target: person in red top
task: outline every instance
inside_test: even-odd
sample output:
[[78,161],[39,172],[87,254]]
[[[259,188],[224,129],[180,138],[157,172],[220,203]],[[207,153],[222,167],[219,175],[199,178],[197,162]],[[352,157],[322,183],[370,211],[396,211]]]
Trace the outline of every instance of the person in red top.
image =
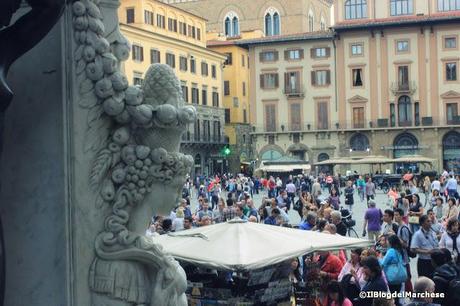
[[319,274],[322,279],[327,281],[330,280],[337,280],[340,273],[342,269],[343,265],[342,261],[335,255],[333,254],[329,251],[319,251],[318,253],[320,257],[319,259],[320,267],[320,272]]

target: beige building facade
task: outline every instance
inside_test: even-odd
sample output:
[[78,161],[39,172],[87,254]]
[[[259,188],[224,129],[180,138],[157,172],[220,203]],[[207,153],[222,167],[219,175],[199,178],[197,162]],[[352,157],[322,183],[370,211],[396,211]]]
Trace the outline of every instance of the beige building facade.
[[130,84],[141,85],[143,81],[143,75],[151,64],[160,63],[169,65],[173,68],[181,83],[184,100],[196,107],[198,115],[196,123],[188,127],[188,131],[184,134],[181,150],[193,156],[195,160],[195,166],[191,175],[210,174],[217,172],[221,172],[225,166],[221,152],[227,142],[224,133],[225,118],[222,99],[223,95],[223,67],[226,56],[206,47],[207,36],[206,21],[202,18],[167,4],[153,0],[123,0],[119,9],[120,28],[132,45],[131,58],[125,62],[123,68]]
[[[390,0],[386,1],[341,0],[334,3],[335,30],[329,34],[305,35],[284,35],[280,37],[246,41],[252,61],[251,78],[257,81],[251,84],[251,121],[253,125],[253,140],[256,144],[256,158],[260,160],[275,159],[286,155],[305,159],[313,163],[335,157],[351,157],[373,155],[381,155],[393,158],[417,154],[435,159],[434,169],[446,168],[460,173],[460,119],[458,110],[460,101],[459,56],[460,3],[453,1]],[[305,91],[300,95],[294,96],[289,94],[292,74],[285,74],[296,69],[300,70],[300,74],[294,74],[294,81],[299,75],[299,91]],[[324,82],[315,71],[325,69],[330,66],[330,85],[323,88],[316,83]],[[284,55],[297,48],[304,49],[303,56],[296,65]],[[321,44],[330,49],[330,56],[318,61],[313,55]],[[394,172],[419,166],[414,163],[384,167]],[[269,62],[264,61],[264,52],[276,52],[268,56]],[[335,170],[343,173],[351,168],[343,167]],[[371,170],[357,167],[358,172]],[[297,109],[301,117],[295,116]],[[266,78],[270,80],[268,89]]]
[[218,33],[222,36],[240,37],[241,32],[257,30],[261,31],[267,36],[292,34],[322,30],[327,29],[330,25],[330,9],[332,1],[326,0],[253,0],[250,1],[242,0],[164,0],[172,5],[201,16],[208,20],[207,25],[208,31]]

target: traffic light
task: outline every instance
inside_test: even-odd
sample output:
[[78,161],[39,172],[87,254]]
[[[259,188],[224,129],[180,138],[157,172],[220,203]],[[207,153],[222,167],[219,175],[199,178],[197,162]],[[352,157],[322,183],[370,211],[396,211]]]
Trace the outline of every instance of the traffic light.
[[229,147],[230,146],[225,146],[222,152],[223,152],[223,155],[226,156],[230,155],[231,151]]

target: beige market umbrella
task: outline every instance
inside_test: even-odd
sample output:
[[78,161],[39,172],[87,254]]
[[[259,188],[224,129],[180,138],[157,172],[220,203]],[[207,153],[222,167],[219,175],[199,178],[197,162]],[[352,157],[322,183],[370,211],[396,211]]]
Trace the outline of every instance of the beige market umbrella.
[[303,230],[256,223],[237,219],[227,222],[174,233],[152,238],[163,247],[164,251],[170,254],[176,259],[198,265],[221,270],[230,270],[234,271],[258,269],[282,262],[286,260],[319,250],[332,250],[365,247],[372,245],[369,240],[360,239]]
[[393,160],[394,163],[422,163],[433,164],[436,160],[434,159],[418,155],[405,155],[407,156],[400,157]]
[[332,158],[334,159],[330,159],[315,163],[314,165],[316,166],[325,165],[334,165],[345,164],[349,164],[353,163],[353,161],[352,159],[340,158]]

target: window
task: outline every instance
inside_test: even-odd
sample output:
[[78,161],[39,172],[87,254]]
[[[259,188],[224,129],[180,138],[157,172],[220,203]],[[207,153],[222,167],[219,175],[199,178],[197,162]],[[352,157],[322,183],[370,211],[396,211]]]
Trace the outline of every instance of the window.
[[278,51],[265,51],[259,53],[259,58],[260,62],[273,62],[278,60]]
[[210,121],[208,120],[203,120],[203,140],[206,141],[210,141]]
[[245,109],[243,109],[243,122],[246,123],[247,123],[247,110]]
[[224,81],[224,95],[226,96],[230,95],[230,82],[228,81]]
[[239,29],[239,18],[237,14],[232,11],[228,13],[227,14],[224,19],[224,30],[225,36],[231,37],[235,37],[239,35],[240,34]]
[[226,65],[232,65],[232,53],[225,53],[226,57],[226,59],[224,63]]
[[195,29],[197,30],[197,35],[196,36],[197,40],[201,40],[201,29],[199,28]]
[[[271,145],[275,144],[275,139],[274,135],[269,135],[268,138],[268,144],[272,144]],[[281,154],[275,151],[271,150],[272,151],[269,151],[270,156],[271,156],[277,153],[277,154],[281,156]],[[273,159],[278,159],[276,158],[270,158]]]
[[194,104],[198,104],[199,102],[199,91],[196,84],[192,84],[192,103]]
[[133,8],[130,8],[126,9],[126,20],[127,24],[134,23],[135,21],[135,9]]
[[179,67],[181,71],[187,71],[187,65],[188,61],[186,57],[182,56],[179,57],[180,63],[179,61],[180,66],[179,64],[180,67]]
[[234,108],[238,108],[239,106],[239,102],[238,97],[233,97],[233,106]]
[[456,103],[447,103],[446,106],[446,116],[447,124],[453,124],[455,121],[457,124],[458,112],[458,104]]
[[313,86],[323,86],[330,85],[330,71],[328,70],[318,70],[316,71],[312,71],[311,76],[311,81]]
[[134,71],[133,74],[133,85],[142,86],[143,82],[142,74],[143,73]]
[[318,102],[317,107],[317,128],[320,129],[327,129],[329,128],[328,113],[328,107],[327,102]]
[[345,19],[356,19],[367,18],[367,1],[365,0],[348,0],[346,1],[345,2]]
[[310,54],[312,58],[325,58],[330,56],[330,48],[328,47],[322,47],[320,48],[313,48],[309,50],[311,50],[311,54]]
[[201,62],[201,72],[202,76],[208,76],[208,64],[204,62]]
[[390,105],[390,126],[394,127],[395,125],[396,127],[396,118],[395,109],[395,105],[396,104],[392,103]]
[[276,106],[272,104],[268,104],[266,105],[265,106],[265,123],[266,131],[269,132],[275,132],[276,130]]
[[364,116],[364,107],[354,107],[353,110],[353,128],[364,128],[365,123]]
[[321,31],[325,31],[326,29],[326,25],[325,21],[323,17],[321,17],[320,24],[320,29]]
[[407,66],[399,66],[398,69],[398,89],[402,91],[403,89],[404,91],[409,89],[409,67]]
[[190,26],[189,31],[189,36],[193,38],[196,38],[196,30],[195,26]]
[[133,43],[132,48],[132,59],[135,61],[142,61],[144,60],[143,55],[143,47],[138,45],[134,45]]
[[221,138],[221,130],[220,121],[214,121],[213,124],[213,133],[214,141],[216,142],[220,142]]
[[401,96],[398,101],[398,120],[399,126],[408,126],[412,125],[412,117],[411,102],[409,97],[407,96]]
[[242,82],[242,95],[245,96],[246,96],[246,83],[244,82]]
[[207,105],[207,87],[204,87],[203,85],[202,92],[202,105]]
[[241,61],[242,67],[245,67],[245,56],[243,53],[241,56]]
[[176,19],[168,18],[168,30],[170,31],[177,32],[177,21]]
[[446,70],[446,81],[457,81],[457,63],[447,63],[445,64]]
[[179,22],[179,33],[183,35],[187,35],[187,24],[184,22]]
[[359,43],[360,44],[352,44],[351,47],[351,55],[354,56],[358,56],[363,55],[363,44]]
[[279,13],[275,8],[271,7],[267,10],[264,20],[265,26],[265,35],[267,36],[280,35],[280,17]]
[[390,11],[391,16],[406,15],[414,14],[413,13],[413,0],[391,0],[391,4]]
[[260,77],[260,88],[265,89],[273,89],[278,87],[279,85],[278,74],[276,73],[268,73],[264,74],[261,74]]
[[446,37],[444,40],[444,48],[447,49],[456,49],[457,47],[457,41],[456,37]]
[[285,73],[285,89],[284,89],[286,94],[295,94],[300,93],[300,72],[298,71],[291,71],[293,72],[289,72]]
[[196,62],[194,58],[192,57],[190,60],[190,72],[192,73],[196,73]]
[[419,126],[420,124],[420,107],[419,102],[414,102],[414,120],[415,126]]
[[225,123],[228,124],[230,123],[230,109],[226,108],[225,111],[225,116],[224,114],[225,119]]
[[368,148],[369,150],[369,141],[366,135],[359,133],[354,133],[350,139],[350,149],[353,151],[366,151]]
[[460,10],[460,0],[438,0],[438,11],[447,11]]
[[173,68],[175,68],[175,55],[170,53],[166,53],[166,64]]
[[301,107],[300,103],[291,103],[290,106],[290,127],[291,131],[300,131],[301,129]]
[[213,107],[219,107],[219,92],[218,94],[217,89],[213,89],[212,98],[212,103]]
[[216,65],[212,65],[211,68],[211,74],[212,78],[216,78],[217,76],[216,69]]
[[358,68],[356,69],[352,69],[353,85],[353,87],[359,87],[363,86],[363,70],[362,68]]
[[185,102],[189,102],[188,95],[188,88],[186,84],[187,83],[183,81],[182,83],[181,81],[181,86],[183,98]]
[[200,141],[200,121],[198,118],[195,122],[194,127],[194,140],[196,141]]
[[294,50],[286,50],[285,53],[285,60],[298,60],[303,59],[303,49],[296,49]]
[[396,48],[397,52],[408,52],[409,50],[409,41],[407,40],[403,40],[401,41],[397,41]]
[[158,63],[162,62],[160,60],[160,51],[159,51],[155,49],[151,49],[150,52],[150,58],[151,64]]
[[144,10],[144,21],[145,23],[150,25],[154,25],[154,13],[150,11],[146,10]]
[[165,16],[158,14],[157,15],[157,27],[165,29]]
[[309,31],[312,32],[314,31],[314,17],[313,12],[310,11],[308,17]]

